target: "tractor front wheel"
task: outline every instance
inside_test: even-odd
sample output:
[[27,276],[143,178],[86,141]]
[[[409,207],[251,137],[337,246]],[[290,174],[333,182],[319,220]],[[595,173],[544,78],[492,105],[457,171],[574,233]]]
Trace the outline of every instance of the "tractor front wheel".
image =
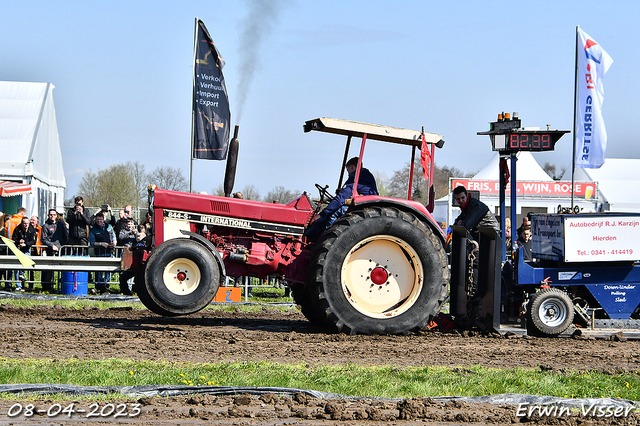
[[192,240],[180,238],[164,242],[154,249],[147,263],[143,288],[139,290],[140,298],[147,308],[160,315],[171,316],[190,314],[199,311],[208,305],[213,299],[219,287],[220,275],[219,268],[212,254],[202,245]]

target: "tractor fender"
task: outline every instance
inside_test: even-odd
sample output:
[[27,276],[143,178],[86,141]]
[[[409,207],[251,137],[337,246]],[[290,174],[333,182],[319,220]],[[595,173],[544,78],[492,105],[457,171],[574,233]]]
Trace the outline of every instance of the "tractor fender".
[[446,236],[441,228],[432,216],[420,202],[375,196],[364,196],[356,199],[354,204],[350,206],[349,211],[359,210],[363,208],[372,206],[379,207],[384,207],[391,206],[403,211],[411,213],[415,215],[422,221],[428,225],[441,240],[443,246],[446,246]]
[[181,230],[180,231],[182,234],[198,242],[206,247],[213,255],[220,269],[220,276],[221,282],[226,276],[226,271],[224,263],[221,256],[219,252],[211,242],[201,235],[189,231]]

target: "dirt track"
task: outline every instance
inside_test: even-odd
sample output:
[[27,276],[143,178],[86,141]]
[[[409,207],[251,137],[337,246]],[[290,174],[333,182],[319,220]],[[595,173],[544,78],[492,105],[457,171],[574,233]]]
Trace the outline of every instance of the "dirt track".
[[[0,322],[3,328],[0,356],[8,358],[74,358],[92,360],[116,357],[137,360],[163,360],[198,362],[267,360],[280,363],[339,364],[416,366],[436,365],[457,366],[480,365],[497,368],[525,367],[551,369],[597,370],[612,373],[640,371],[640,342],[573,338],[555,339],[458,333],[425,332],[409,336],[353,336],[330,334],[312,326],[294,308],[284,313],[266,308],[256,313],[226,312],[206,310],[188,317],[162,318],[143,309],[126,308],[102,310],[88,308],[78,311],[46,306],[24,309],[4,304],[0,306]],[[315,400],[302,396],[296,398],[251,398],[200,396],[196,397],[144,398],[140,401],[142,413],[137,417],[110,419],[111,423],[133,422],[137,424],[190,423],[209,418],[224,424],[335,424],[339,419],[347,424],[375,424],[380,421],[411,419],[441,423],[450,422],[510,423],[519,421],[513,407],[418,400],[395,402]],[[0,406],[0,425],[14,421],[5,415],[12,401],[1,401]],[[88,419],[75,419],[72,424],[81,424]],[[40,416],[43,425],[50,419]],[[567,418],[568,424],[574,424],[574,418]],[[630,417],[627,421],[637,421],[638,417]],[[42,406],[53,402],[41,401]]]

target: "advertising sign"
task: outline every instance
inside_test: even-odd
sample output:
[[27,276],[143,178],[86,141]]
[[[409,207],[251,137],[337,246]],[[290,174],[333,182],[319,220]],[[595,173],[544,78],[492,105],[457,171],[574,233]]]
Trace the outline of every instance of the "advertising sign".
[[547,214],[533,214],[532,219],[532,252],[534,258],[570,262],[634,261],[640,260],[640,215],[628,214],[599,214],[569,215]]
[[627,216],[611,215],[588,217],[578,215],[574,217],[564,216],[565,245],[565,261],[570,262],[583,262],[640,260],[640,215],[631,215]]
[[564,228],[561,214],[534,214],[531,219],[532,243],[532,258],[539,259],[560,261],[564,260]]
[[[543,197],[547,196],[558,197],[571,197],[571,183],[555,181],[551,182],[547,181],[543,182],[539,181],[519,181],[516,183],[518,196],[538,196]],[[462,185],[468,190],[475,190],[480,192],[480,194],[500,194],[500,186],[499,181],[487,180],[461,179],[452,179],[452,188]],[[574,196],[588,200],[597,197],[597,184],[594,182],[576,182],[575,187]],[[507,184],[506,191],[510,192],[510,184]]]

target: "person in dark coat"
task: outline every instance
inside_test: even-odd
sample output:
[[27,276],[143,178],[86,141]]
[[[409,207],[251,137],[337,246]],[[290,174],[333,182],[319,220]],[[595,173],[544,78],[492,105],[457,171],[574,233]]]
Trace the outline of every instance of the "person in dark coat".
[[517,242],[518,246],[521,247],[520,252],[524,257],[525,261],[533,261],[532,250],[531,229],[530,225],[524,225],[519,228],[519,236]]
[[[95,215],[95,223],[90,232],[90,246],[94,248],[94,255],[97,257],[113,257],[113,249],[116,244],[116,238],[113,229],[109,224],[105,223],[103,212],[100,212]],[[111,277],[111,273],[97,272],[95,274],[96,286],[96,292],[105,293],[109,293],[109,282]]]
[[483,227],[489,227],[494,229],[500,231],[499,225],[494,215],[485,204],[475,198],[469,197],[465,186],[458,186],[452,191],[455,199],[459,205],[462,213],[455,219],[454,224],[460,226],[464,226],[472,235],[476,241],[478,238],[478,228]]
[[[69,229],[68,245],[81,246],[88,246],[89,242],[88,231],[88,226],[90,225],[91,221],[83,204],[83,199],[81,196],[77,196],[74,201],[76,205],[68,211],[67,218]],[[82,249],[78,250],[74,250],[73,254],[80,255],[86,255],[86,249]]]
[[[58,219],[58,215],[56,209],[50,209],[48,212],[48,217],[42,227],[42,234],[41,236],[42,242],[46,247],[45,251],[47,256],[61,255],[60,254],[62,247],[67,244],[68,235],[68,231],[64,222]],[[43,291],[52,291],[53,271],[42,271],[42,276],[41,281]]]
[[136,220],[132,218],[133,210],[132,205],[127,205],[124,210],[121,210],[122,214],[114,226],[113,222],[112,224],[116,237],[118,246],[124,246],[125,244],[121,241],[120,236],[121,231],[126,230],[128,225],[128,220],[133,220],[134,225],[137,226],[138,224]]
[[[27,217],[23,217],[22,220],[21,225],[14,229],[12,239],[19,250],[23,253],[30,256],[31,247],[36,244],[37,236],[37,231],[30,223],[30,219]],[[19,282],[15,285],[18,291],[24,291],[23,284],[25,283],[24,270],[20,270],[18,273],[18,278]]]

